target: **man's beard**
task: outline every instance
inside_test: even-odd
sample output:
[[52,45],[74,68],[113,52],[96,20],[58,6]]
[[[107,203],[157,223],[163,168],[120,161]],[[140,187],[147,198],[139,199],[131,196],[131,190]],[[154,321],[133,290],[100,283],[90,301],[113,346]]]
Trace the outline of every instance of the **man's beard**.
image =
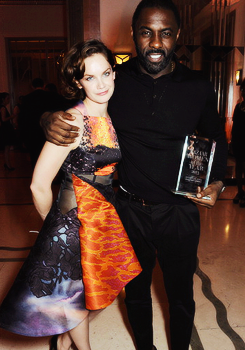
[[[167,56],[166,55],[164,51],[160,49],[154,49],[148,50],[144,55],[140,50],[137,44],[135,45],[138,58],[141,65],[149,74],[157,74],[166,68],[169,64],[170,63],[174,53],[174,52],[175,47]],[[152,62],[147,59],[148,54],[154,54],[152,53],[156,54],[158,53],[163,55],[164,59],[159,62]]]

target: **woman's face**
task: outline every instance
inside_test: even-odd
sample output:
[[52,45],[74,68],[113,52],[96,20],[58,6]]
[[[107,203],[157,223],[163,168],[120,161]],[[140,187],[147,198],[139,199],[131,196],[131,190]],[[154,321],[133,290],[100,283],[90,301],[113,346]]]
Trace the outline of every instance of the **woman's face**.
[[83,88],[86,94],[86,99],[89,99],[94,102],[100,104],[107,103],[113,93],[114,89],[114,84],[115,74],[113,71],[111,66],[103,54],[98,53],[86,58],[84,61],[85,65],[85,70],[83,78],[78,81],[78,87]]

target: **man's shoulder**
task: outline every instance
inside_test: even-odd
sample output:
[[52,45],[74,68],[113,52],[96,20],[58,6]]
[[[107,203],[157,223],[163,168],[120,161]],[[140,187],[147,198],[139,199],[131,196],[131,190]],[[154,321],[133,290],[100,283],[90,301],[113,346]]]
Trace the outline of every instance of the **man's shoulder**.
[[205,76],[204,72],[200,70],[194,70],[180,63],[178,63],[177,66],[177,73],[180,78],[184,80],[188,80],[201,81],[205,83],[210,83],[209,79]]
[[214,92],[213,84],[212,83],[202,71],[197,70],[193,70],[189,68],[182,64],[178,63],[176,73],[173,77],[173,80],[178,83],[183,83],[183,86],[191,91],[202,91],[204,95],[205,94],[213,94]]
[[115,68],[115,69],[118,74],[123,73],[129,74],[136,71],[137,69],[137,57],[134,57],[121,64],[117,64]]

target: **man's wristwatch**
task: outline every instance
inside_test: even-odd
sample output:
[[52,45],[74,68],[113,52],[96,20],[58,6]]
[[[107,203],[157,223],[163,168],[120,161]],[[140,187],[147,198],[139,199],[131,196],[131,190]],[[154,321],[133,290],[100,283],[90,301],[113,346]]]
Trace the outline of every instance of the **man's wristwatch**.
[[223,183],[223,187],[221,188],[220,193],[221,193],[225,190],[226,186],[225,186],[223,181],[217,178],[212,178],[212,179],[211,183],[221,181]]

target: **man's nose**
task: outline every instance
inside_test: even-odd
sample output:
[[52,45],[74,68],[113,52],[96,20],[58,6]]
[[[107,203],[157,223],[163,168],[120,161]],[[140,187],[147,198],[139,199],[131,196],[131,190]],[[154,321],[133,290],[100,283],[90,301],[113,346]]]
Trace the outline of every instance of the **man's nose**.
[[157,33],[153,33],[153,34],[150,41],[150,47],[155,48],[161,48],[162,46],[162,38],[160,32],[159,34]]

